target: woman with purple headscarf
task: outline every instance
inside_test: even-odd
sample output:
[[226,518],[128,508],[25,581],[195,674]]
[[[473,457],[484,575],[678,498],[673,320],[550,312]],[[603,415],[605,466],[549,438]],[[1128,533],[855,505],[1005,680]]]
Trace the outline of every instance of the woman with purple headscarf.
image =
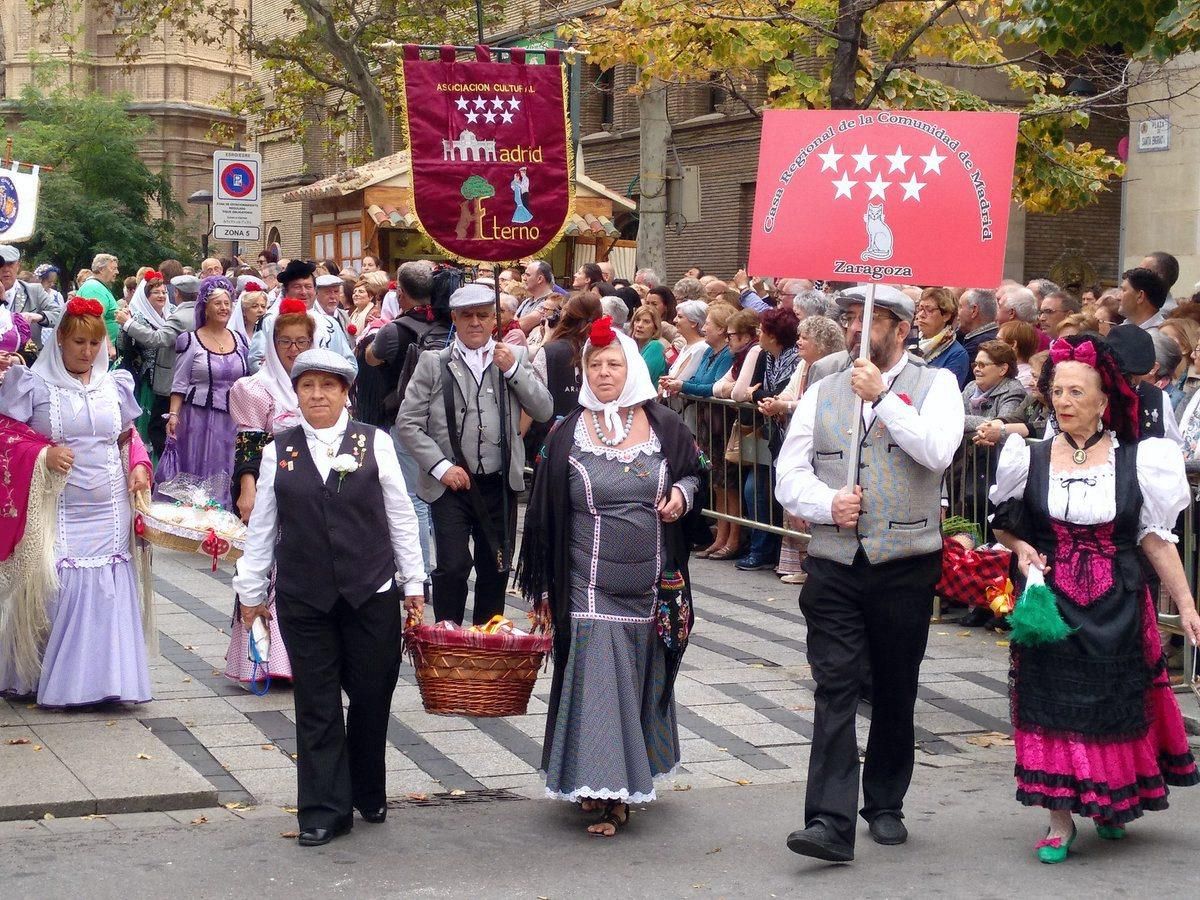
[[[250,373],[247,362],[248,345],[244,337],[228,327],[233,308],[233,284],[224,276],[211,276],[202,280],[196,306],[195,331],[180,336],[175,344],[177,353],[167,425],[168,444],[156,474],[156,481],[162,484],[181,474],[189,474],[199,481],[209,480],[211,494],[227,509],[232,509],[229,484],[232,471],[236,426],[229,413],[228,401],[230,388],[240,378]],[[171,453],[170,442],[173,438],[175,453]]]

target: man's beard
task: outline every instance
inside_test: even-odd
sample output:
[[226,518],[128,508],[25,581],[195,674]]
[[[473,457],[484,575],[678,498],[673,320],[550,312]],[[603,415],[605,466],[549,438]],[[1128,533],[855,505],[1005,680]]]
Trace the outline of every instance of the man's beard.
[[896,331],[893,327],[883,339],[870,341],[870,358],[872,363],[882,371],[890,368],[894,361],[898,342]]

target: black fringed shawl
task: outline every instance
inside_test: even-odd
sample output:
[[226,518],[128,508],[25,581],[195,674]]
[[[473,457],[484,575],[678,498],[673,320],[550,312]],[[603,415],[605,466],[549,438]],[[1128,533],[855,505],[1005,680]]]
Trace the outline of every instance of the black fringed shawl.
[[[583,411],[582,406],[564,417],[549,435],[536,467],[524,528],[520,559],[516,575],[518,587],[528,602],[535,604],[547,597],[553,617],[555,670],[550,701],[551,716],[557,708],[571,641],[570,612],[570,503],[568,458],[573,445],[576,422]],[[707,462],[681,416],[665,406],[652,402],[642,405],[654,434],[658,437],[667,465],[670,485],[688,476],[698,476],[700,483],[690,513],[673,523],[663,523],[663,570],[680,570],[684,579],[684,595],[691,604],[690,576],[688,569],[689,548],[684,524],[692,517],[697,516],[707,494]],[[664,706],[671,700],[674,682],[686,645],[667,655],[667,676],[662,699]]]

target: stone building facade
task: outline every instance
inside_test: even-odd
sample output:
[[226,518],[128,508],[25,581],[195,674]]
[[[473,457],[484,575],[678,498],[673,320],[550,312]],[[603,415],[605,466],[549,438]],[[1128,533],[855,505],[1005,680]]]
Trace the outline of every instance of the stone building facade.
[[[120,20],[86,7],[73,17],[59,12],[33,16],[26,0],[0,0],[0,104],[17,97],[32,80],[39,59],[61,64],[61,78],[83,90],[93,90],[106,95],[124,93],[130,96],[129,111],[149,118],[155,126],[143,145],[142,156],[152,169],[168,168],[176,198],[182,202],[194,191],[212,189],[212,153],[218,147],[209,134],[214,125],[226,126],[240,136],[242,122],[227,112],[222,97],[249,78],[249,69],[231,48],[197,45],[163,25],[153,39],[145,41],[140,56],[130,63],[117,58],[115,51]],[[205,227],[205,210],[184,204],[197,236]],[[78,36],[72,47],[63,37],[70,33]]]

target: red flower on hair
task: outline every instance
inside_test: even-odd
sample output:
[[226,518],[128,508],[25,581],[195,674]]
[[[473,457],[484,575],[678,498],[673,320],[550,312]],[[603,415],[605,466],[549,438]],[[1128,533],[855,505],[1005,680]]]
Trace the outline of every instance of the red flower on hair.
[[154,282],[163,282],[165,279],[162,273],[154,270],[149,270],[144,275],[143,280],[148,285]]
[[595,347],[602,347],[607,346],[616,340],[616,333],[613,328],[613,321],[611,316],[603,316],[592,323],[589,337],[591,344]]
[[308,310],[306,306],[302,300],[291,298],[287,298],[282,301],[279,308],[279,315],[306,314]]
[[389,291],[395,291],[397,288],[397,281],[389,281],[387,287]]
[[75,297],[69,301],[66,307],[67,314],[73,316],[92,316],[101,317],[104,313],[104,309],[101,303],[97,300],[80,297]]
[[256,282],[251,281],[246,283],[244,287],[244,292],[261,292],[265,290],[264,286]]
[[357,334],[358,330],[357,326],[353,323],[347,324],[347,331],[349,335],[353,336]]

